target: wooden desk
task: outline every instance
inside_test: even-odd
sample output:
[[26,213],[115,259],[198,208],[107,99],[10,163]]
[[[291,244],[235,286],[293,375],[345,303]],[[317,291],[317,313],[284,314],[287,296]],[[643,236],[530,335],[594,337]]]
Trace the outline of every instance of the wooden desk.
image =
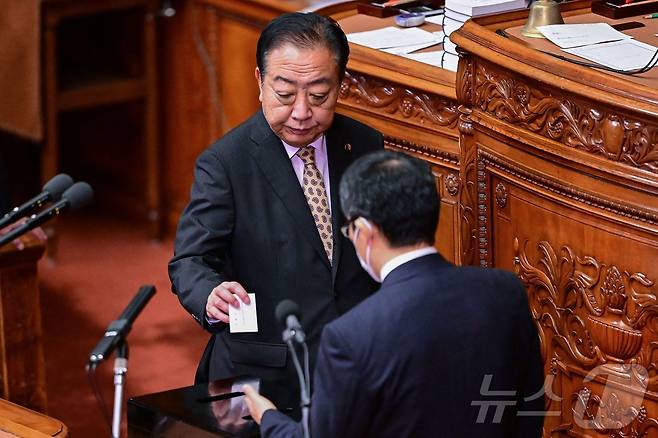
[[60,421],[45,415],[7,401],[0,399],[0,437],[16,437],[16,436],[33,438],[52,437],[65,438],[68,434],[68,428]]
[[[489,18],[469,22],[451,37],[463,53],[455,85],[460,106],[461,185],[460,205],[465,223],[463,262],[514,270],[528,287],[530,306],[540,332],[548,389],[545,408],[552,413],[545,421],[545,436],[614,436],[623,425],[623,436],[656,436],[658,432],[658,381],[655,352],[658,305],[655,282],[658,276],[658,68],[635,78],[611,74],[559,60],[532,48],[547,43],[504,38],[493,33],[494,28],[511,27]],[[568,22],[609,20],[588,14],[588,3],[575,3]]]
[[[514,270],[528,287],[530,307],[540,331],[547,381],[545,436],[613,436],[623,423],[627,435],[658,432],[658,375],[655,352],[658,339],[656,284],[658,277],[658,78],[658,67],[634,79],[560,61],[535,49],[549,49],[549,42],[525,39],[516,34],[528,15],[526,10],[472,20],[451,37],[462,53],[457,74],[354,45],[338,109],[385,132],[387,146],[425,159],[433,166],[441,193],[442,209],[438,245],[443,254],[457,263]],[[589,14],[589,1],[561,5],[567,22],[611,21]],[[373,18],[353,15],[339,21],[347,32],[372,29]],[[657,30],[646,28],[628,32],[655,46]],[[514,38],[506,39],[494,33],[497,28],[506,29]],[[584,381],[589,372],[597,374],[592,382]],[[642,383],[649,385],[642,400]]]

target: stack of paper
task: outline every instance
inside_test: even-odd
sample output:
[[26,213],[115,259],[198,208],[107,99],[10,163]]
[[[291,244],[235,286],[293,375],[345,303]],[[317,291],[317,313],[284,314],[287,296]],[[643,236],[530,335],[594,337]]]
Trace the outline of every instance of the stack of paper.
[[452,33],[457,30],[470,18],[488,14],[520,9],[527,7],[527,0],[445,0],[445,11],[443,17],[429,17],[425,20],[443,26],[443,45],[446,53],[444,57],[446,68],[456,67],[458,58],[456,50],[456,45],[448,38]]
[[606,23],[589,23],[587,24],[568,24],[544,26],[539,26],[538,30],[548,39],[557,45],[564,51],[617,70],[628,71],[643,68],[652,58],[654,54],[658,52],[658,48],[632,39],[631,37],[616,30]]

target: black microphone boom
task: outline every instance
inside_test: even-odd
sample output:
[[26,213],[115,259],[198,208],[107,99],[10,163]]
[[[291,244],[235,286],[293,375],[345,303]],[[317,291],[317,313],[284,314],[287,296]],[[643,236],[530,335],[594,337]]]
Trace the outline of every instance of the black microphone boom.
[[74,210],[82,207],[88,204],[93,198],[93,191],[89,184],[83,182],[79,182],[74,184],[61,195],[61,200],[55,204],[36,215],[31,216],[27,221],[4,235],[0,236],[0,247],[12,241],[28,231],[40,225],[50,219],[60,214],[70,208]]
[[100,362],[107,358],[122,340],[127,336],[130,331],[134,321],[155,293],[157,289],[152,285],[145,285],[140,287],[137,293],[125,309],[120,315],[118,319],[110,323],[104,335],[90,354],[89,359],[89,364],[95,364]]
[[58,174],[46,183],[43,187],[41,193],[20,206],[13,209],[0,219],[0,230],[8,225],[40,208],[47,203],[51,201],[58,201],[66,190],[73,185],[73,180],[68,174]]

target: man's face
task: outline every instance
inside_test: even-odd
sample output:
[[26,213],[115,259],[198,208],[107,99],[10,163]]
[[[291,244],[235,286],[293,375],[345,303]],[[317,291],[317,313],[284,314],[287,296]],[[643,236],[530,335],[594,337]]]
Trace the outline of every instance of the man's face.
[[299,49],[289,43],[273,50],[265,57],[265,76],[256,68],[256,75],[260,91],[260,98],[264,115],[273,132],[287,144],[298,147],[304,147],[311,143],[330,127],[333,121],[339,86],[339,78],[338,67],[334,56],[327,48],[320,46],[309,49]]

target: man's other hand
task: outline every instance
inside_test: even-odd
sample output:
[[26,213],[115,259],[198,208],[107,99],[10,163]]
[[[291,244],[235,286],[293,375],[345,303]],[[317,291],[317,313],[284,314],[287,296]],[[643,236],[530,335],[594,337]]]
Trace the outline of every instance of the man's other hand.
[[240,301],[246,304],[251,303],[248,294],[244,288],[238,282],[223,282],[212,290],[208,297],[206,305],[206,314],[209,320],[222,321],[220,322],[229,323],[228,308],[229,304],[239,309]]
[[276,410],[276,406],[268,399],[258,394],[254,388],[249,385],[242,386],[242,390],[245,394],[245,400],[251,416],[257,424],[261,424],[262,417],[265,411],[272,409]]

